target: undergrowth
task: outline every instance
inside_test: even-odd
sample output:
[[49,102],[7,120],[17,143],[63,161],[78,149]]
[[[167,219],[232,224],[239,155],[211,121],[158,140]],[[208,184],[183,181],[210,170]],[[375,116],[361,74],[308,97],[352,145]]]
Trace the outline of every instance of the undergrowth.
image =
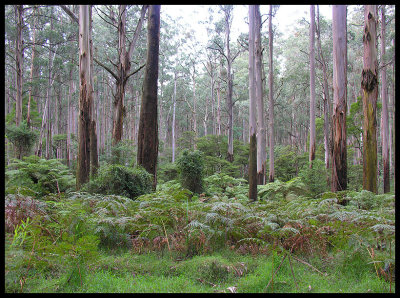
[[215,174],[204,179],[204,193],[196,194],[182,187],[178,181],[172,180],[158,186],[157,191],[139,196],[134,200],[123,196],[81,192],[51,193],[42,197],[34,197],[19,193],[7,195],[5,200],[6,252],[5,283],[7,292],[243,292],[394,292],[395,232],[394,194],[376,195],[366,191],[327,192],[313,195],[299,177],[285,182],[276,181],[258,188],[258,201],[250,203],[246,195],[248,187],[244,180],[221,174]]

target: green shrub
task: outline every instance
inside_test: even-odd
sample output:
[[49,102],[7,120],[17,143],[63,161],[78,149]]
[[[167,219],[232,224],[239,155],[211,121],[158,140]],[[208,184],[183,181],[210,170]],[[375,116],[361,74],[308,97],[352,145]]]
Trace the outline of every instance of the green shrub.
[[22,161],[17,159],[12,160],[5,173],[6,177],[6,193],[16,193],[20,187],[25,187],[30,188],[40,197],[50,193],[64,192],[75,187],[75,180],[73,175],[70,170],[57,159],[41,159],[37,156],[33,155],[28,157],[24,157]]
[[327,173],[324,162],[318,159],[314,159],[312,169],[307,165],[303,166],[303,167],[299,174],[303,182],[314,196],[327,191]]
[[197,149],[203,153],[204,165],[204,170],[203,172],[205,176],[209,176],[215,173],[223,173],[235,178],[246,177],[247,173],[244,168],[243,164],[247,165],[248,161],[248,147],[239,141],[234,139],[234,162],[232,163],[226,160],[226,155],[228,148],[227,137],[225,136],[208,135],[197,139]]
[[152,175],[147,172],[144,168],[140,167],[132,168],[120,165],[111,165],[105,164],[100,167],[98,171],[98,175],[92,180],[83,186],[82,190],[92,193],[96,193],[110,195],[118,195],[125,196],[131,199],[134,199],[141,195],[148,193],[152,191]]
[[181,152],[181,154],[177,161],[177,168],[179,172],[179,176],[182,186],[190,190],[195,193],[200,193],[203,189],[203,173],[204,163],[201,151],[196,150],[192,152],[186,149]]
[[157,170],[157,179],[159,182],[161,181],[165,182],[177,179],[178,177],[178,171],[176,167],[176,164],[172,163],[165,163],[167,164],[160,165]]
[[22,121],[18,127],[14,124],[6,126],[6,136],[9,140],[16,148],[17,158],[21,158],[23,156],[29,155],[34,144],[38,136],[37,132],[30,129],[27,125],[26,121]]
[[348,182],[348,189],[351,190],[360,191],[362,190],[363,182],[363,165],[354,165],[348,162],[347,172]]
[[297,157],[296,153],[293,148],[292,149],[289,145],[285,147],[280,146],[276,146],[274,152],[275,158],[274,163],[275,175],[275,179],[281,180],[283,182],[287,181],[295,177],[297,173],[298,165]]

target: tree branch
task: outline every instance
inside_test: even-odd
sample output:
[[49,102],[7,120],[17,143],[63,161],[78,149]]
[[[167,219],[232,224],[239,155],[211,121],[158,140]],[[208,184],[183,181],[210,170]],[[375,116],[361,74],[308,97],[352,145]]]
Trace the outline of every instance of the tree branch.
[[145,16],[148,5],[143,5],[141,11],[141,15],[135,30],[134,36],[129,46],[128,54],[128,60],[130,60],[130,58],[134,49],[138,38],[141,30],[143,21]]
[[98,65],[102,67],[107,71],[118,81],[119,79],[115,73],[109,68],[105,65],[99,61],[94,57],[93,58],[93,59]]
[[[111,19],[109,16],[109,18],[114,22],[112,23],[106,20],[98,13],[97,13],[98,15],[103,21],[112,26],[115,28],[119,28],[118,27],[116,24],[116,22],[114,18]],[[96,10],[98,10],[103,14],[106,16],[108,15],[106,14],[101,10],[95,6],[94,6]]]
[[69,15],[71,19],[77,23],[79,26],[79,20],[77,16],[67,7],[64,5],[60,5],[61,8]]
[[129,78],[131,76],[140,71],[146,64],[144,64],[137,69],[126,76],[125,81],[126,82]]

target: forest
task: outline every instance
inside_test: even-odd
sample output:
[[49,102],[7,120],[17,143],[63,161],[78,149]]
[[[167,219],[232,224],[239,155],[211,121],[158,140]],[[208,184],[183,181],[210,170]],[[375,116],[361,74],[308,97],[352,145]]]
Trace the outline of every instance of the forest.
[[4,85],[5,241],[5,293],[15,293],[395,293],[395,5],[105,5],[5,5]]

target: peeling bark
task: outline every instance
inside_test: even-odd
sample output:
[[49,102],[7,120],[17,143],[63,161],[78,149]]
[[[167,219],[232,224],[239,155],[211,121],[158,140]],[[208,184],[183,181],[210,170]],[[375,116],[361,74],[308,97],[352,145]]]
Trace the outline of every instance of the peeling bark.
[[366,5],[364,13],[365,21],[364,34],[363,38],[364,48],[363,66],[361,87],[363,90],[363,113],[364,117],[363,124],[363,189],[364,189],[377,193],[377,142],[376,129],[377,125],[376,114],[376,108],[378,91],[376,41],[376,5]]
[[340,5],[334,5],[333,8],[332,29],[333,33],[333,77],[334,99],[334,111],[332,127],[333,129],[333,143],[332,166],[332,191],[336,192],[347,189],[347,158],[346,135],[346,120],[347,98],[347,71],[346,67],[347,63],[347,47],[346,6]]
[[90,84],[90,33],[89,35],[90,26],[89,7],[86,5],[82,5],[78,8],[80,9],[79,18],[79,49],[80,53],[79,60],[80,82],[79,112],[78,121],[78,155],[77,162],[76,185],[78,191],[83,184],[89,181],[90,169],[90,141],[92,97],[92,87]]

